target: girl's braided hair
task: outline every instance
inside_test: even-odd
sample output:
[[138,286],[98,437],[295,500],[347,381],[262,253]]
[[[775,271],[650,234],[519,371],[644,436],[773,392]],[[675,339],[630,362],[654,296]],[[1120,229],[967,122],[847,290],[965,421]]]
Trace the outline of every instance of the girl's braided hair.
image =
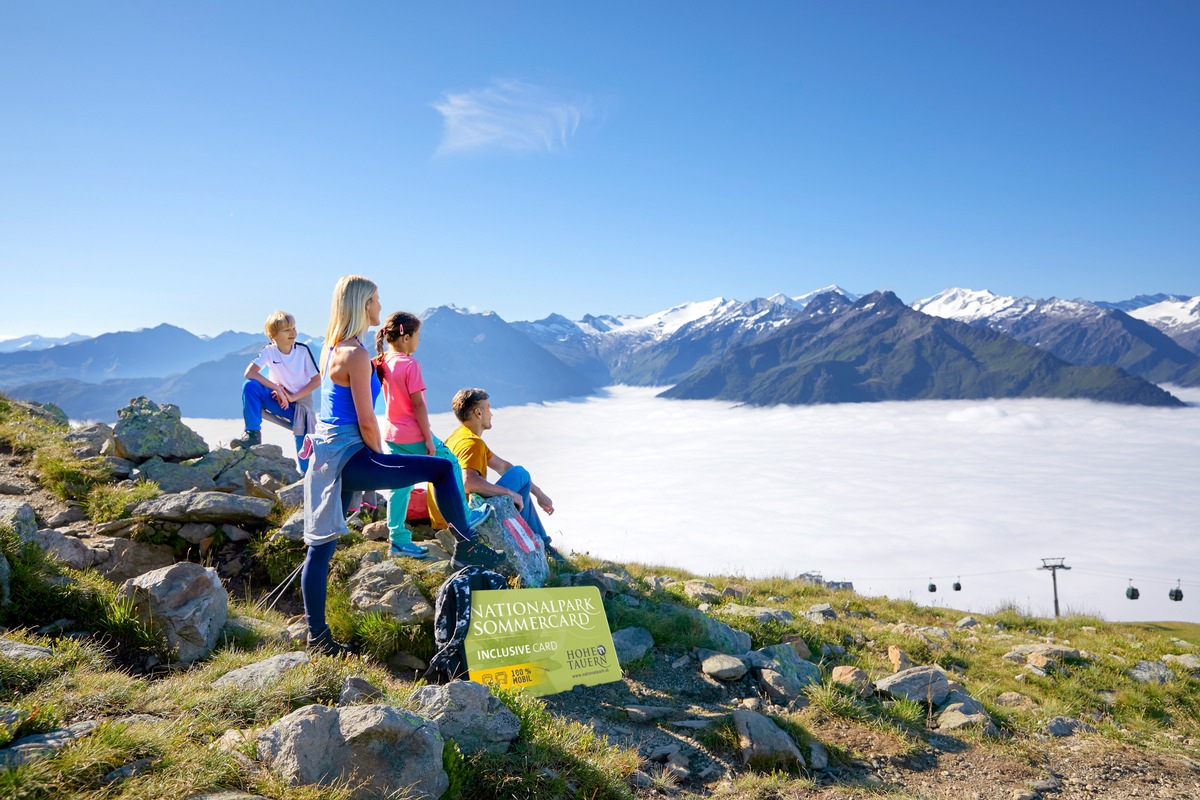
[[385,342],[390,345],[395,344],[402,336],[416,333],[421,325],[420,318],[408,312],[394,312],[387,317],[383,324],[377,331],[375,337],[375,344],[377,355],[373,362],[379,379],[384,380],[383,363],[384,365]]

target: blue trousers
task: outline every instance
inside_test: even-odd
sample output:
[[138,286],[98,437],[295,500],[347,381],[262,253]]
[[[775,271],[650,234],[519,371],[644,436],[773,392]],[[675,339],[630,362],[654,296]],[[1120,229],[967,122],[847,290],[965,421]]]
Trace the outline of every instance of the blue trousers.
[[[454,473],[460,471],[456,463],[443,458],[420,455],[378,454],[364,446],[344,465],[341,473],[342,507],[347,508],[354,492],[409,487],[418,483],[432,482],[439,507],[447,521],[463,536],[469,536],[465,499],[455,480]],[[309,546],[301,574],[301,588],[309,634],[312,638],[320,636],[328,627],[325,616],[329,567],[336,545],[336,540],[321,545]]]
[[[256,380],[246,378],[242,387],[242,402],[245,431],[254,431],[261,430],[264,414],[289,428],[295,417],[294,405],[290,403],[287,409],[283,409],[268,389]],[[301,474],[307,472],[308,460],[296,457]],[[304,436],[295,436],[296,451],[299,452],[303,445]]]
[[533,532],[548,544],[550,540],[541,521],[537,511],[536,501],[531,497],[531,488],[532,483],[530,475],[524,467],[518,466],[513,466],[496,481],[497,485],[518,493],[522,497],[523,507],[520,513]]

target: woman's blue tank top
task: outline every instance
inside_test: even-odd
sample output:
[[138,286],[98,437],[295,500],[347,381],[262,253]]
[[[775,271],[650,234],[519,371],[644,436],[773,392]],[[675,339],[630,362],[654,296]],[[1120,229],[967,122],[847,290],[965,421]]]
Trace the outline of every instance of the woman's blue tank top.
[[[358,417],[354,404],[350,387],[334,383],[326,370],[322,375],[322,412],[320,416],[321,422],[333,426],[358,424]],[[381,390],[381,383],[373,367],[371,373],[371,404],[374,408]]]

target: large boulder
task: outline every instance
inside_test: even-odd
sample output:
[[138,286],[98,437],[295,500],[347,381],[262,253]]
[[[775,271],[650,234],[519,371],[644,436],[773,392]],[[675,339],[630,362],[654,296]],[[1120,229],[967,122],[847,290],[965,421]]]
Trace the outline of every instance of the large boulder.
[[453,740],[465,755],[483,751],[502,753],[507,751],[520,732],[520,719],[493,695],[488,687],[472,681],[455,681],[445,685],[428,685],[417,690],[411,697],[412,708],[421,716],[436,722],[443,737]]
[[1137,682],[1144,683],[1154,683],[1163,684],[1175,679],[1175,674],[1168,666],[1161,661],[1141,660],[1126,673]]
[[364,558],[364,565],[347,581],[351,605],[357,610],[368,613],[380,613],[391,617],[405,624],[417,624],[434,621],[434,609],[397,561],[392,559],[382,560],[380,553],[372,553]]
[[13,769],[37,759],[53,755],[72,742],[92,732],[99,724],[93,720],[86,720],[46,733],[27,736],[14,741],[9,747],[0,750],[0,768]]
[[788,689],[787,694],[789,700],[795,700],[805,686],[820,683],[821,675],[819,667],[811,662],[801,658],[790,644],[776,644],[748,653],[748,660],[760,678],[763,670],[772,671],[782,676]]
[[215,571],[190,562],[180,562],[173,565],[144,574],[126,581],[121,587],[119,595],[132,601],[139,618],[151,622],[165,634],[168,644],[177,651],[179,661],[189,663],[208,655],[219,639],[228,614],[228,595]]
[[17,500],[0,499],[0,528],[8,528],[23,541],[29,541],[33,539],[38,529],[36,513],[29,503]]
[[507,557],[506,562],[499,570],[505,574],[519,576],[525,588],[541,588],[549,576],[549,568],[543,542],[527,525],[517,512],[511,497],[488,497],[485,501],[493,510],[492,516],[476,528],[476,533],[491,548],[504,552]]
[[898,699],[908,699],[936,707],[944,702],[948,696],[950,689],[948,680],[943,672],[933,666],[918,666],[898,672],[880,679],[876,683],[876,691]]
[[133,516],[176,522],[252,523],[265,521],[274,507],[273,501],[263,498],[246,497],[219,492],[195,492],[187,494],[165,494],[138,504],[133,510]]
[[353,795],[364,799],[391,796],[404,788],[412,800],[436,800],[448,788],[449,780],[442,763],[443,741],[436,724],[395,707],[381,704],[332,707],[317,704],[303,707],[280,719],[257,737],[258,757],[291,785],[331,785],[349,782],[354,785]]
[[172,404],[159,405],[143,396],[132,399],[130,404],[118,411],[118,421],[114,429],[115,456],[141,463],[157,455],[165,460],[179,461],[202,456],[208,452],[208,446],[198,434],[182,423],[179,408]]

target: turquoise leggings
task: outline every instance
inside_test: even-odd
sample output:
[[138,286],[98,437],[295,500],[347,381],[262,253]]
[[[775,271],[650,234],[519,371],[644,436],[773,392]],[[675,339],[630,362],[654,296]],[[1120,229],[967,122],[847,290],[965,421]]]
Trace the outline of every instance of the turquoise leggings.
[[[387,518],[390,540],[393,544],[400,545],[412,543],[411,533],[405,523],[412,486],[402,487],[388,491]],[[450,460],[455,467],[454,475],[460,491],[464,495],[461,470],[457,458],[436,435],[434,439],[436,456]],[[402,444],[385,441],[384,445],[392,454],[405,454],[426,455],[425,442]]]

